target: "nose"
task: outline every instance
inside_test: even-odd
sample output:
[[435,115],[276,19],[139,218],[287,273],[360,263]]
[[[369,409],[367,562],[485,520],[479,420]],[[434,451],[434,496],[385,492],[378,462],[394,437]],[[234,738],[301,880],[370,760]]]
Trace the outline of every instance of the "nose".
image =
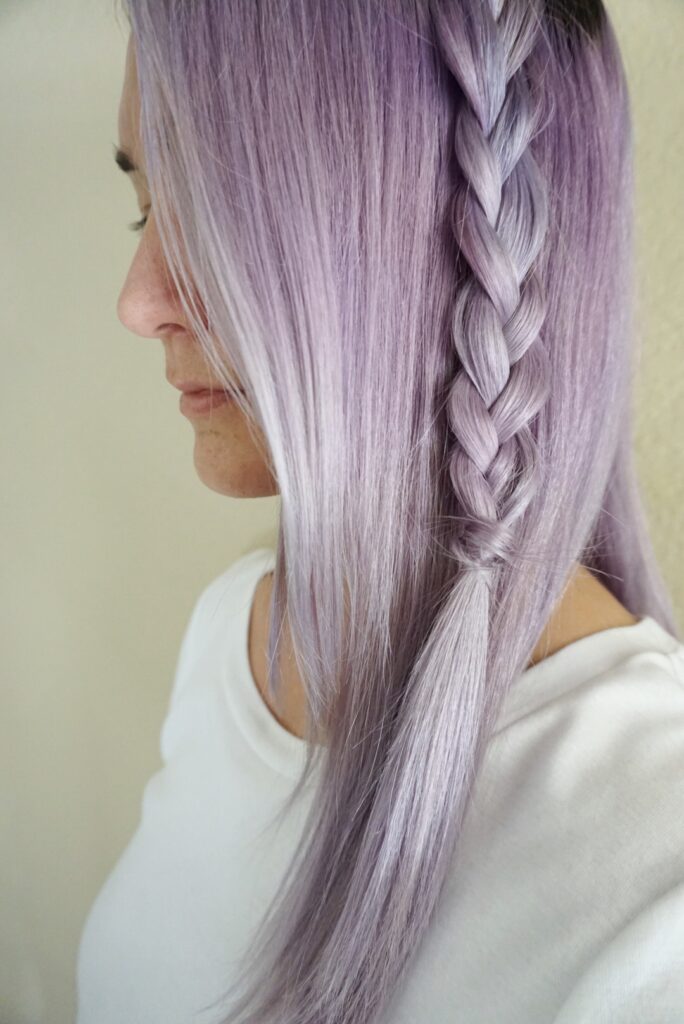
[[134,334],[142,337],[157,338],[181,328],[185,331],[184,314],[164,259],[151,210],[117,301],[116,312],[121,323]]

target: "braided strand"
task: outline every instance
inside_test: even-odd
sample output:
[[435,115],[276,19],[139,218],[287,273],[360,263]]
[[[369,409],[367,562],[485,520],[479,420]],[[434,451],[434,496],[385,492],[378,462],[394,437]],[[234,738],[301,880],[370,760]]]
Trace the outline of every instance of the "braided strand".
[[452,550],[463,567],[476,570],[490,569],[508,558],[513,547],[513,528],[533,498],[538,470],[537,448],[530,424],[549,394],[549,364],[545,349],[538,341],[546,312],[535,264],[545,238],[548,216],[545,186],[529,145],[539,123],[540,105],[530,91],[523,67],[536,41],[540,16],[537,3],[530,0],[481,0],[475,12],[467,5],[433,3],[436,34],[446,64],[461,87],[465,99],[456,117],[453,146],[461,176],[452,204],[451,225],[470,273],[456,297],[450,333],[460,364],[447,398],[448,425],[456,440],[448,459],[449,476],[457,499],[468,517],[453,537]]

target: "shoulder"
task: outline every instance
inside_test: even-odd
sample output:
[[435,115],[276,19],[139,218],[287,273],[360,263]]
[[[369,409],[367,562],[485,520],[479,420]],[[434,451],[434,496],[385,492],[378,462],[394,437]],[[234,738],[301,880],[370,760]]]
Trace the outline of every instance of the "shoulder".
[[684,689],[684,647],[653,620],[647,617],[635,626],[618,627],[580,641],[565,660],[568,673],[574,669],[580,674],[577,683],[560,684],[554,691],[553,666],[546,680],[550,693],[541,697],[528,738],[538,747],[540,757],[553,765],[552,779],[576,794],[585,791],[590,805],[605,812],[601,827],[609,829],[611,821],[650,820],[653,828],[661,811],[660,837],[665,839],[668,832],[667,815],[679,806],[684,841]]
[[[578,659],[579,646],[555,654],[557,669],[537,667],[528,678],[540,684],[534,698],[492,741],[470,823],[465,862],[474,885],[496,905],[512,907],[514,931],[525,936],[529,956],[542,964],[549,950],[563,948],[563,973],[567,983],[558,1017],[549,1015],[550,1024],[669,1024],[680,1019],[684,996],[684,647],[656,624],[645,623],[578,641],[585,653]],[[579,682],[574,673],[580,660],[583,674]]]
[[601,1021],[619,1024],[670,1024],[681,1019],[684,1006],[684,872],[680,870],[678,881],[651,899],[609,937],[602,948],[593,955],[565,998],[552,1024],[591,1024]]

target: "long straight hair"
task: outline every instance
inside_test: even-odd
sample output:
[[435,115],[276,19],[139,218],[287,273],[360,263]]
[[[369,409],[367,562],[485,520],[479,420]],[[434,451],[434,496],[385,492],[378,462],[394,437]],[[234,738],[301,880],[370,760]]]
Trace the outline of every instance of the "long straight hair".
[[673,610],[651,546],[633,462],[631,382],[639,361],[632,329],[632,147],[628,93],[615,34],[600,0],[192,0],[122,0],[137,52],[142,140],[153,209],[168,269],[207,364],[230,391],[236,370],[245,393],[233,398],[268,441],[267,459],[282,496],[268,646],[270,695],[278,700],[281,627],[287,619],[310,710],[304,771],[275,822],[315,777],[309,814],[285,877],[244,954],[236,980],[219,1002],[222,1024],[369,1024],[380,1019],[428,928],[455,854],[484,754],[505,696],[524,669],[578,561],[598,575],[619,601],[678,635]]

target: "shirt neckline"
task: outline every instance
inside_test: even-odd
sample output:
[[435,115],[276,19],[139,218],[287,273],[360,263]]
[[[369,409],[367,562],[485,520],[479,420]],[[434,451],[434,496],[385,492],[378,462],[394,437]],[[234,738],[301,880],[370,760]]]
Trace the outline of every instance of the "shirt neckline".
[[232,710],[243,735],[259,757],[277,772],[296,780],[305,765],[306,741],[288,731],[273,715],[259,692],[249,661],[249,621],[256,588],[261,578],[275,568],[275,552],[269,548],[260,548],[250,552],[240,560],[241,575],[239,580],[240,598],[235,619],[236,659],[232,664],[229,658],[227,668],[231,677],[225,681]]
[[[585,681],[612,668],[634,654],[647,651],[671,654],[681,645],[649,614],[634,623],[608,628],[577,639],[524,670],[511,687],[503,702],[494,733],[501,731],[518,719]],[[226,667],[232,677],[225,681],[233,714],[242,733],[259,757],[278,773],[293,779],[299,778],[305,762],[306,741],[288,731],[274,716],[264,701],[254,678],[249,661],[249,621],[256,587],[261,578],[275,568],[275,551],[265,547],[251,551],[240,560],[240,597],[235,621],[236,661]]]

